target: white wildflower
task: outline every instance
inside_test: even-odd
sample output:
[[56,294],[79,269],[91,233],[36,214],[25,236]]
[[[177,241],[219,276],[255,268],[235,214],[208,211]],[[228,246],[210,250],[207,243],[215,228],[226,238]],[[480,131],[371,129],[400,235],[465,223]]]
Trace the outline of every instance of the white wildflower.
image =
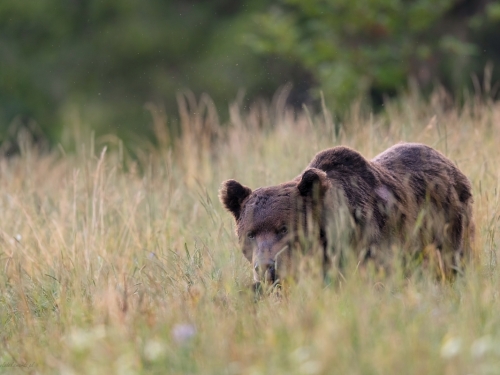
[[291,353],[291,358],[295,361],[299,363],[301,363],[305,362],[310,359],[311,355],[311,351],[309,347],[299,347]]
[[164,343],[158,340],[149,340],[145,343],[144,348],[144,354],[145,356],[148,360],[153,361],[159,358],[163,355],[164,355],[165,351],[166,348]]
[[442,358],[451,358],[455,356],[459,353],[461,349],[462,343],[460,338],[449,337],[444,339],[444,341],[441,347],[441,349],[440,353]]
[[487,352],[491,350],[493,346],[493,344],[492,340],[490,336],[484,336],[474,341],[471,346],[471,353],[473,357],[478,358],[484,356]]
[[69,335],[68,339],[70,346],[77,350],[81,351],[92,347],[96,341],[103,339],[106,335],[105,327],[103,325],[99,325],[90,330],[85,330],[77,328],[72,329]]
[[87,331],[77,328],[71,330],[71,332],[69,336],[69,343],[72,348],[79,351],[84,350],[92,346],[93,341],[90,334]]

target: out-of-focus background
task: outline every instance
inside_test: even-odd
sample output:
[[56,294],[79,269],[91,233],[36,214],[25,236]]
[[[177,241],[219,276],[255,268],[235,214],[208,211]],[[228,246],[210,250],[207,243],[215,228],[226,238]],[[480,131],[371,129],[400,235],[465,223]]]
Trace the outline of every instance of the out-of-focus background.
[[[76,126],[94,131],[96,135],[115,134],[127,143],[152,137],[155,112],[166,116],[170,133],[179,132],[177,95],[189,92],[196,98],[205,93],[212,97],[222,122],[228,118],[228,105],[238,99],[243,106],[259,100],[270,100],[280,86],[292,84],[287,103],[298,110],[321,108],[322,94],[327,107],[340,119],[354,101],[373,111],[382,111],[385,97],[394,97],[414,84],[425,94],[437,86],[442,86],[458,104],[469,95],[481,93],[496,98],[500,72],[500,1],[486,0],[214,0],[207,1],[190,0],[1,0],[0,8],[0,143],[11,142],[21,129],[28,129],[35,139],[53,147],[63,140],[67,128]],[[3,147],[4,152],[15,152],[15,147]]]
[[[356,374],[499,374],[500,352],[500,152],[500,101],[496,101],[500,74],[500,1],[472,0],[239,0],[0,0],[0,374],[202,374],[206,375],[281,374],[299,375]],[[471,262],[453,283],[442,282],[429,270],[443,260],[435,245],[421,249],[409,247],[423,231],[424,208],[403,246],[384,250],[394,257],[394,267],[380,267],[374,262],[358,263],[354,252],[340,268],[332,267],[328,282],[314,250],[298,253],[297,278],[258,300],[252,290],[252,267],[240,250],[233,217],[219,202],[216,194],[223,180],[234,179],[251,188],[276,185],[299,175],[318,151],[341,144],[353,148],[369,159],[402,140],[430,145],[451,159],[470,180],[473,187],[477,263]],[[415,254],[403,269],[400,259],[409,259],[408,252]],[[338,247],[350,255],[348,242]]]

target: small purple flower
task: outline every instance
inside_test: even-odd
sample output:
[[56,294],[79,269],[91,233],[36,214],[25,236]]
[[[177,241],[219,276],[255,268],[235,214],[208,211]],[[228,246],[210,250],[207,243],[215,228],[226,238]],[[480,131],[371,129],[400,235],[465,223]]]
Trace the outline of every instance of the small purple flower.
[[190,324],[178,324],[173,327],[173,328],[171,333],[174,341],[179,344],[184,344],[186,343],[193,338],[196,334],[196,327]]

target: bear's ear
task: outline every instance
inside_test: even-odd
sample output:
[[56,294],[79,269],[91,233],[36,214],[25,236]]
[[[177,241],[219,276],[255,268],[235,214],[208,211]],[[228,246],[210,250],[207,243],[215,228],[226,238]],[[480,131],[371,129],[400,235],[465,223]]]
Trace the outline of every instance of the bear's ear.
[[240,216],[241,212],[241,206],[244,200],[252,193],[251,189],[242,185],[234,180],[227,180],[221,184],[219,192],[219,199],[226,209],[232,213],[236,220],[238,220]]
[[307,170],[302,174],[301,179],[297,186],[297,187],[302,197],[313,197],[314,193],[319,194],[319,197],[323,196],[324,193],[328,187],[327,176],[325,172],[316,168],[312,168]]

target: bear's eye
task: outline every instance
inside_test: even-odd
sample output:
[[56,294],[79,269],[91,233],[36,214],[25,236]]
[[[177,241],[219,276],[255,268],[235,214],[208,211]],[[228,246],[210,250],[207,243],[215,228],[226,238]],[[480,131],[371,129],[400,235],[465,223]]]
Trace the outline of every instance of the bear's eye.
[[288,233],[288,229],[287,226],[284,226],[280,228],[279,233],[282,234],[286,234]]
[[252,239],[251,240],[255,239],[255,232],[251,231],[247,233],[247,234],[248,239]]

